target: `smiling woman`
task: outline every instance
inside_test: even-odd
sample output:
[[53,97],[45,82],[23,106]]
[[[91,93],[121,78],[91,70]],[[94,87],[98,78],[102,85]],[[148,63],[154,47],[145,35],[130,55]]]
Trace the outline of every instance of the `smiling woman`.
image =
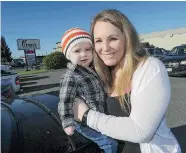
[[[95,68],[98,74],[104,83],[107,94],[106,102],[109,114],[108,116],[102,112],[96,111],[84,103],[82,99],[76,98],[73,107],[75,119],[103,134],[115,139],[119,140],[119,148],[118,153],[169,153],[181,153],[180,147],[176,139],[166,124],[165,114],[167,110],[170,100],[170,81],[165,68],[162,62],[156,58],[152,57],[148,57],[143,47],[140,42],[138,35],[133,25],[124,14],[117,10],[107,9],[97,14],[93,20],[91,27],[91,32],[93,37],[95,50],[94,59]],[[89,99],[85,99],[86,103],[88,103]],[[122,143],[126,144],[121,147]]]
[[[108,22],[97,22],[94,27],[94,35],[95,49],[100,58],[103,60],[106,65],[111,66],[118,64],[123,58],[123,57],[125,54],[125,37],[120,31],[118,28]],[[104,29],[106,30],[101,30]]]

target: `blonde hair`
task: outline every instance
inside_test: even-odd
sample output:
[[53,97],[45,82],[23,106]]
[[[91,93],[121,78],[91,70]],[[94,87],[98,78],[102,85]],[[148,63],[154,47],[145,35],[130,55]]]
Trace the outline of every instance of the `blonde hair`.
[[124,94],[125,90],[131,89],[131,82],[133,74],[139,64],[140,63],[146,59],[146,53],[143,49],[139,39],[136,31],[134,27],[127,17],[119,11],[117,10],[109,9],[101,12],[95,16],[92,22],[91,27],[91,32],[93,40],[94,38],[94,27],[97,21],[109,22],[116,27],[119,28],[125,37],[126,42],[125,53],[124,57],[123,63],[119,63],[121,66],[119,70],[119,77],[116,78],[116,80],[113,80],[111,73],[108,66],[106,66],[102,60],[99,57],[95,51],[94,53],[94,62],[95,68],[97,72],[103,81],[108,92],[116,91],[116,92],[119,96],[119,101],[122,106],[124,106],[124,103],[128,101],[125,100]]

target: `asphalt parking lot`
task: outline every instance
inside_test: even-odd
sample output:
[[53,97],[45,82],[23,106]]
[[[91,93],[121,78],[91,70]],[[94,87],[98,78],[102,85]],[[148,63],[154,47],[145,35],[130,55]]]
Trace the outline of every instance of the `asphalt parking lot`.
[[[173,133],[175,134],[181,145],[183,150],[186,152],[186,148],[185,144],[186,140],[186,77],[170,77],[172,95],[171,96],[171,102],[169,106],[168,110],[166,114],[167,119],[167,123],[170,128],[172,128]],[[25,95],[45,94],[49,94],[58,96],[60,87],[59,80],[60,82],[60,77],[62,73],[62,69],[58,71],[53,71],[45,73],[43,73],[35,75],[29,75],[20,77],[21,79],[21,84],[23,88],[23,92],[22,92],[18,95],[27,96]]]
[[[21,79],[21,84],[23,87],[23,91],[18,95],[29,95],[40,94],[44,94],[44,93],[58,96],[59,92],[59,83],[62,70],[58,71],[53,71],[45,73],[40,73],[42,74],[24,76],[20,77]],[[167,117],[168,125],[171,127],[176,127],[182,125],[186,125],[186,78],[184,77],[170,77],[172,94],[171,101],[167,114],[166,113]]]

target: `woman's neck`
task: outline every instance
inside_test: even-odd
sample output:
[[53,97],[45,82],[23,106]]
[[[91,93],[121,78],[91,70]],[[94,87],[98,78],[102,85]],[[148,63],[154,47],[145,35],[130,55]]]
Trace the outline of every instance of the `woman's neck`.
[[117,79],[118,78],[123,66],[124,61],[124,57],[118,64],[112,67],[111,73],[113,81]]
[[[111,73],[113,81],[113,88],[114,86],[114,85],[120,74],[122,70],[123,62],[124,64],[124,59],[122,59],[116,66],[112,68]],[[113,89],[110,94],[111,97],[114,97],[119,96],[114,88]]]

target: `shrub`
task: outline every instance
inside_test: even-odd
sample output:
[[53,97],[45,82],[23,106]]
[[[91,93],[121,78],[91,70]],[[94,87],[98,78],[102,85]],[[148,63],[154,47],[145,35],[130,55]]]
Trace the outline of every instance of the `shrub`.
[[59,52],[53,52],[51,53],[43,59],[43,63],[46,69],[58,69],[65,68],[66,66],[67,60],[64,55],[63,53]]

